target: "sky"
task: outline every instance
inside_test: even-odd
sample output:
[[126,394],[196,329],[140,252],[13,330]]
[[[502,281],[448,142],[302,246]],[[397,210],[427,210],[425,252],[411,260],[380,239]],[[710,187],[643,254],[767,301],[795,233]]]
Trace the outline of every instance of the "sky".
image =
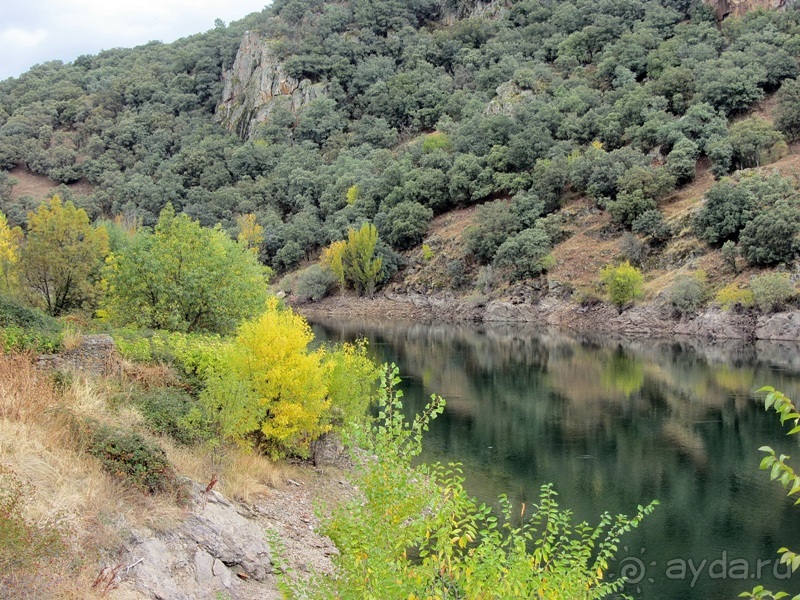
[[0,15],[0,80],[18,76],[36,64],[53,60],[70,62],[82,54],[95,54],[102,50],[117,47],[130,47],[156,40],[168,43],[180,38],[212,29],[216,18],[222,19],[226,24],[263,9],[268,0],[105,0],[3,0]]

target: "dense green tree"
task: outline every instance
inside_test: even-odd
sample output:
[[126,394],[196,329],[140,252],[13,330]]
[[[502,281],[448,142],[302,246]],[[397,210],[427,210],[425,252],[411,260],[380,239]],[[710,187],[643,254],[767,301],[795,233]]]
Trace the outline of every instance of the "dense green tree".
[[722,180],[711,188],[706,194],[704,202],[695,218],[694,225],[697,235],[709,243],[715,245],[720,245],[728,240],[737,241],[742,228],[750,221],[757,206],[756,197],[742,185],[734,185],[730,180]]
[[789,263],[794,259],[800,246],[800,209],[787,203],[782,203],[757,215],[743,227],[739,238],[742,256],[752,265],[767,266],[779,263]]
[[76,208],[72,202],[63,203],[57,195],[43,204],[34,212],[29,214],[26,235],[19,254],[19,269],[22,281],[37,301],[43,304],[49,314],[58,315],[68,310],[96,300],[98,295],[98,274],[108,251],[108,236],[104,228],[93,228],[85,211]]
[[793,140],[800,137],[800,82],[796,79],[784,81],[777,95],[777,105],[775,119],[775,126],[786,135],[788,139]]
[[496,267],[510,270],[513,278],[535,277],[555,264],[554,259],[549,254],[551,247],[550,238],[542,226],[536,226],[524,230],[517,234],[506,239],[496,251],[493,263]]
[[140,232],[123,252],[111,255],[104,273],[107,291],[105,303],[106,309],[114,320],[139,326],[180,331],[212,331],[226,333],[232,331],[241,320],[255,316],[263,308],[266,296],[267,270],[257,263],[255,255],[248,248],[235,242],[220,228],[204,228],[184,214],[177,215],[170,204],[162,210],[153,233]]
[[386,218],[386,223],[382,229],[383,238],[393,247],[399,250],[404,250],[420,244],[434,215],[432,210],[416,202],[404,201],[390,209]]
[[730,143],[733,151],[732,156],[734,168],[739,169],[757,167],[764,163],[768,162],[765,158],[770,148],[783,139],[780,133],[774,130],[769,122],[759,117],[752,117],[733,124],[730,129]]
[[481,205],[477,208],[471,224],[464,232],[463,236],[467,255],[473,257],[482,264],[488,264],[493,260],[497,250],[507,238],[519,231],[519,223],[511,211],[508,203],[503,201],[495,201]]
[[678,185],[682,185],[694,179],[697,159],[699,150],[697,144],[686,138],[681,138],[674,146],[667,158],[667,168],[669,172],[674,178]]

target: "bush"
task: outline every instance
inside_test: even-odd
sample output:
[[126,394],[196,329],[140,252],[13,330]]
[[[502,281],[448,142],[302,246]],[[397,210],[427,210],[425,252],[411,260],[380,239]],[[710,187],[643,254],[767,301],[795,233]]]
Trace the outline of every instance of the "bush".
[[423,239],[433,216],[433,210],[414,201],[404,201],[391,208],[386,218],[386,223],[381,232],[385,240],[393,247],[399,250],[404,250],[419,244]]
[[305,301],[310,300],[316,302],[327,296],[336,284],[336,277],[330,269],[315,264],[302,271],[297,279],[296,288],[296,294],[300,299]]
[[631,225],[631,229],[634,233],[644,236],[652,246],[657,246],[662,244],[669,240],[672,235],[672,231],[661,212],[655,208],[644,212],[635,219]]
[[353,432],[353,443],[364,451],[355,471],[360,497],[337,507],[323,529],[341,551],[336,559],[337,578],[321,575],[288,583],[288,598],[484,598],[564,598],[574,599],[603,598],[621,590],[625,579],[604,578],[623,533],[631,530],[653,511],[657,501],[639,509],[633,518],[603,514],[598,525],[572,524],[570,512],[559,508],[552,485],[544,485],[531,515],[521,525],[507,498],[500,498],[502,509],[499,519],[487,505],[479,505],[465,490],[460,465],[430,465],[411,462],[422,452],[422,438],[431,420],[443,411],[445,401],[434,396],[423,413],[408,424],[405,419],[396,367],[389,370],[379,393],[376,421]]
[[39,353],[52,353],[61,350],[63,336],[63,328],[57,320],[36,309],[26,307],[4,296],[0,296],[0,348],[5,352],[30,350]]
[[736,241],[742,228],[749,222],[756,208],[756,197],[743,185],[734,185],[731,181],[726,179],[712,186],[706,194],[705,200],[695,218],[694,223],[695,232],[700,238],[713,245],[719,245],[728,240]]
[[777,95],[777,105],[775,121],[776,127],[786,135],[789,140],[794,140],[800,137],[800,80],[785,80]]
[[494,258],[495,254],[504,241],[519,230],[519,224],[516,217],[510,209],[508,203],[501,201],[494,201],[478,207],[472,220],[472,224],[464,231],[464,240],[467,252],[472,255],[482,264],[489,264]]
[[669,304],[672,308],[674,312],[681,316],[691,315],[695,313],[704,305],[707,296],[706,287],[704,280],[704,274],[697,274],[694,276],[681,276],[676,279],[669,291]]
[[797,237],[800,232],[800,210],[788,204],[782,203],[776,207],[762,212],[744,226],[740,235],[740,244],[742,255],[752,265],[768,266],[783,262],[787,263],[793,261],[798,251],[798,242]]
[[612,217],[613,221],[619,223],[628,228],[644,213],[656,210],[656,202],[652,199],[647,197],[640,191],[629,192],[620,193],[615,200],[608,202],[607,208]]
[[736,283],[731,283],[716,294],[714,302],[719,305],[721,309],[725,311],[734,310],[740,310],[750,308],[755,304],[753,292],[747,289],[741,289]]
[[245,445],[257,444],[272,456],[308,456],[310,443],[367,405],[368,395],[364,390],[371,385],[370,370],[377,375],[363,345],[347,346],[332,351],[322,347],[313,350],[309,348],[313,335],[307,321],[271,299],[264,314],[241,325],[234,340],[222,350],[218,366],[208,378],[200,399],[207,415],[214,419],[214,426],[224,439]]
[[90,425],[88,452],[99,459],[104,469],[110,474],[148,493],[170,492],[176,490],[177,482],[174,470],[162,448],[156,444],[147,440],[136,432],[103,425]]
[[783,141],[783,136],[772,128],[768,121],[759,117],[752,117],[733,124],[730,128],[730,141],[733,151],[733,164],[736,169],[742,169],[756,167],[770,162],[769,150],[777,143]]
[[606,266],[601,272],[601,280],[606,289],[610,301],[621,310],[627,304],[642,296],[643,278],[642,273],[627,261],[616,267],[610,265]]
[[535,227],[523,231],[515,236],[508,238],[497,250],[494,261],[495,266],[502,268],[510,269],[514,278],[536,277],[556,263],[550,254],[550,239],[542,227]]
[[755,276],[750,280],[750,288],[753,294],[754,301],[761,311],[766,313],[775,312],[784,306],[795,294],[796,290],[788,275],[784,273],[768,273]]
[[134,390],[129,399],[140,411],[147,427],[153,433],[168,436],[181,444],[189,445],[205,437],[204,432],[198,430],[191,426],[187,420],[187,415],[196,405],[194,399],[185,391],[175,388],[157,388],[150,390]]
[[626,232],[623,236],[620,242],[620,251],[629,262],[635,265],[641,266],[647,254],[647,249],[644,243],[638,239],[635,235]]
[[457,289],[462,287],[467,283],[465,263],[462,259],[455,259],[448,262],[445,269],[445,273],[449,280],[452,288]]
[[667,157],[667,167],[669,172],[675,179],[677,184],[681,185],[694,179],[696,163],[699,152],[697,144],[684,137],[677,142]]

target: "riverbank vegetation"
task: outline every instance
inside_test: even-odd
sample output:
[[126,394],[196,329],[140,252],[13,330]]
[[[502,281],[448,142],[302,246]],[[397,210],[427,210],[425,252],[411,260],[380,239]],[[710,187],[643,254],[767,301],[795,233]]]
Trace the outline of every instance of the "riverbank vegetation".
[[[517,527],[508,504],[504,522],[467,495],[457,466],[411,466],[429,421],[445,407],[440,398],[410,424],[405,421],[396,371],[378,388],[380,370],[371,360],[365,343],[316,346],[307,322],[266,291],[266,275],[244,241],[220,240],[220,229],[208,229],[166,206],[155,228],[120,231],[118,224],[99,225],[82,237],[69,237],[75,221],[88,226],[83,210],[55,198],[39,211],[45,239],[93,257],[99,240],[108,256],[94,256],[95,268],[67,277],[70,303],[53,303],[24,276],[26,234],[10,249],[2,314],[4,347],[0,359],[0,454],[4,492],[0,499],[1,591],[10,598],[35,592],[50,597],[90,590],[103,574],[102,558],[124,542],[125,531],[113,524],[120,515],[130,522],[157,528],[153,520],[171,516],[159,528],[174,522],[189,492],[185,475],[242,501],[283,469],[286,459],[308,458],[315,440],[332,433],[352,439],[354,456],[364,458],[356,476],[361,496],[336,513],[326,528],[342,552],[334,587],[347,597],[379,596],[394,588],[422,597],[434,592],[469,598],[508,585],[508,596],[529,597],[531,590],[601,598],[621,588],[623,581],[603,581],[619,535],[637,525],[654,506],[641,507],[632,519],[603,516],[597,528],[570,524],[569,513],[559,510],[551,487],[543,487],[540,505]],[[82,355],[82,333],[111,335],[116,350],[100,359],[100,373],[82,375],[91,360]],[[212,279],[224,271],[252,274],[235,296],[213,290]],[[52,371],[33,363],[37,352],[59,353],[65,366]],[[302,594],[315,599],[334,592],[324,577]],[[119,309],[139,293],[148,310]],[[370,245],[376,237],[368,229],[351,237],[357,250],[362,235]],[[77,353],[77,371],[69,367],[70,352]],[[539,539],[533,554],[525,547],[529,539]],[[368,417],[370,405],[377,413],[377,422]]]

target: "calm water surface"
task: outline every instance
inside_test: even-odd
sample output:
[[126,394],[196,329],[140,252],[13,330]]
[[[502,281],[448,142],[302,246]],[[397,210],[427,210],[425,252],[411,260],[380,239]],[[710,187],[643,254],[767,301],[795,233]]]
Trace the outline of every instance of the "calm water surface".
[[631,514],[638,505],[657,499],[662,503],[637,531],[625,537],[614,571],[632,577],[626,591],[638,598],[660,600],[724,600],[760,584],[769,589],[800,593],[800,574],[787,580],[784,567],[775,568],[776,550],[783,545],[800,550],[800,513],[759,467],[759,447],[766,444],[800,459],[796,440],[785,436],[774,415],[766,413],[753,391],[768,384],[800,399],[800,345],[784,343],[707,342],[699,340],[626,340],[510,326],[431,325],[332,320],[313,323],[319,339],[337,341],[367,337],[378,360],[398,363],[409,410],[418,411],[433,392],[447,398],[446,412],[432,424],[423,460],[463,463],[468,491],[487,503],[504,493],[517,505],[535,503],[540,485],[551,481],[559,493],[562,506],[572,509],[578,519],[595,523],[602,511]]

